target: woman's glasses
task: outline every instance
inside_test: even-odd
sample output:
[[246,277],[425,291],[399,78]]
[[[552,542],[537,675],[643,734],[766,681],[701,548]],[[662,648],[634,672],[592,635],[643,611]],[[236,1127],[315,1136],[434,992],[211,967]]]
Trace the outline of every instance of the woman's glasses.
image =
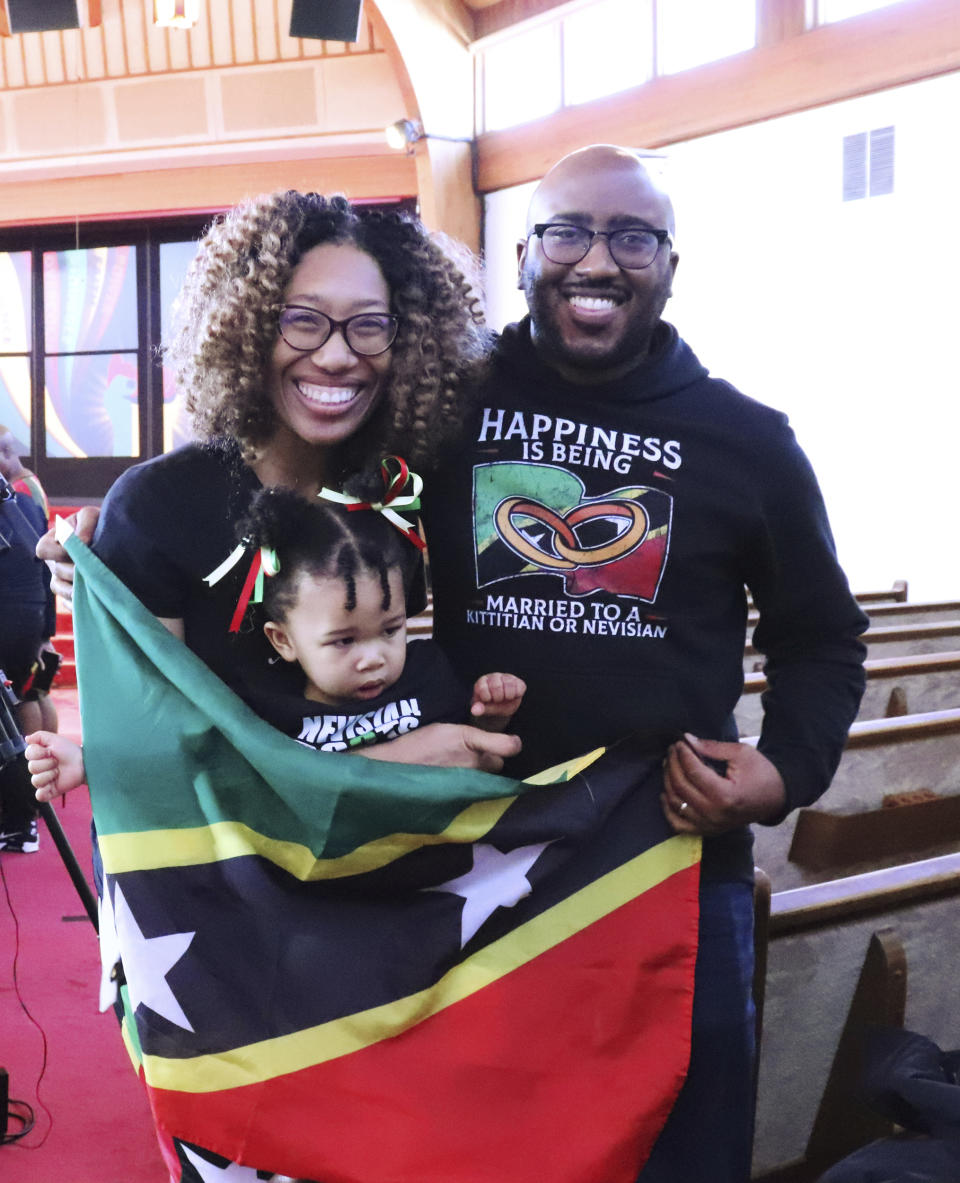
[[293,349],[304,352],[310,352],[320,349],[335,331],[340,331],[349,349],[359,356],[370,357],[382,354],[390,348],[397,335],[400,320],[396,315],[383,313],[362,313],[338,321],[315,309],[294,305],[285,305],[280,308],[279,331],[282,338]]

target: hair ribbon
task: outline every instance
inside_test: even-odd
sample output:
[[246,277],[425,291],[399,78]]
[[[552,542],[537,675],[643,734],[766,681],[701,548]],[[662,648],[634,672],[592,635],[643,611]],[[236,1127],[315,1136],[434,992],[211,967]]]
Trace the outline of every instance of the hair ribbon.
[[[281,567],[275,549],[260,546],[255,551],[236,606],[228,631],[232,633],[237,633],[249,603],[261,603],[263,596],[263,576],[275,576]],[[203,579],[211,587],[230,572],[240,561],[249,548],[249,543],[240,543],[216,569]]]
[[[319,497],[345,506],[348,511],[369,510],[379,512],[422,552],[426,549],[426,544],[414,528],[397,511],[419,510],[423,481],[419,475],[410,471],[405,461],[399,456],[387,456],[381,462],[381,472],[385,487],[383,499],[377,502],[370,502],[324,487],[318,493]],[[403,493],[409,484],[410,492]]]

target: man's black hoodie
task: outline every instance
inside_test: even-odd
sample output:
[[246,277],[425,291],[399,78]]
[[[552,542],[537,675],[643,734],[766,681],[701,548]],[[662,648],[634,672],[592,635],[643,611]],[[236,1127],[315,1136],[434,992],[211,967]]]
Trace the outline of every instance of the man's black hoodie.
[[[508,670],[526,679],[529,691],[513,724],[525,747],[508,772],[522,776],[635,731],[647,732],[655,745],[689,733],[718,740],[737,737],[732,715],[742,686],[748,588],[761,614],[753,642],[766,658],[765,720],[758,747],[780,770],[790,809],[813,801],[829,786],[862,694],[864,645],[857,639],[867,623],[840,569],[817,481],[784,416],[712,377],[670,325],[660,322],[649,359],[617,380],[595,384],[570,383],[544,364],[534,349],[527,320],[506,329],[466,424],[463,444],[428,478],[423,505],[434,591],[435,634],[463,678],[471,679],[488,670]],[[751,875],[749,835],[740,831],[706,843],[703,873]]]

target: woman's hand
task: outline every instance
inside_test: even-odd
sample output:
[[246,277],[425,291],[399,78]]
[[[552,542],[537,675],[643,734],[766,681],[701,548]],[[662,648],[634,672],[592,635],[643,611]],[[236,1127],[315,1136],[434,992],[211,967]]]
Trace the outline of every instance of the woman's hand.
[[[74,575],[74,565],[61,544],[56,540],[55,526],[41,537],[36,548],[37,557],[46,561],[51,573],[51,590],[69,606],[72,602]],[[88,545],[92,542],[100,511],[96,506],[84,506],[77,513],[68,516],[66,521],[73,526],[78,539]]]
[[519,753],[522,745],[518,736],[484,731],[476,727],[459,724],[436,723],[407,733],[394,740],[357,750],[357,754],[370,759],[394,762],[468,768],[489,772],[498,772],[502,769],[504,760]]

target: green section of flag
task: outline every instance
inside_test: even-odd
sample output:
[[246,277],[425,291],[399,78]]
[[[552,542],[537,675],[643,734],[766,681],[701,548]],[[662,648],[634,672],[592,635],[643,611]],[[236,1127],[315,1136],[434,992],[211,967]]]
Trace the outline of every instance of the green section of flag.
[[517,781],[468,770],[385,763],[354,755],[315,752],[264,723],[182,643],[174,637],[75,536],[65,542],[77,570],[74,611],[85,762],[98,830],[103,835],[207,826],[242,816],[246,825],[267,837],[308,847],[317,857],[332,858],[394,833],[438,834],[472,802],[515,795],[523,789]]

